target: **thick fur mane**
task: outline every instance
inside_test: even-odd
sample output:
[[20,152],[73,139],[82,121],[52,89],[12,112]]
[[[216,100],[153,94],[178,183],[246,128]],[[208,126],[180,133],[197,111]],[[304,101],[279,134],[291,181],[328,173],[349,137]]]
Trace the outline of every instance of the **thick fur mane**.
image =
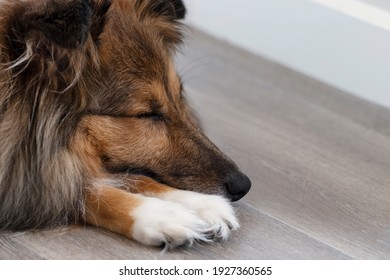
[[166,44],[176,45],[181,39],[178,25],[172,24],[177,16],[184,16],[185,10],[175,10],[176,1],[164,6],[164,1],[134,0],[123,0],[111,1],[107,0],[85,1],[72,0],[62,1],[49,1],[38,5],[26,0],[0,1],[0,229],[18,230],[47,227],[55,227],[78,221],[84,214],[84,189],[96,175],[84,157],[80,156],[81,142],[73,146],[77,125],[84,111],[93,98],[88,90],[90,84],[99,85],[95,74],[99,72],[100,54],[100,36],[105,27],[110,8],[114,5],[131,5],[138,20],[153,21],[163,36]]
[[2,7],[2,19],[1,28],[7,28],[1,34],[10,34],[1,41],[0,92],[0,228],[13,229],[38,228],[48,226],[56,226],[76,221],[82,212],[82,190],[83,178],[78,160],[68,148],[68,142],[77,122],[77,113],[81,109],[84,97],[79,93],[78,84],[85,61],[86,46],[76,49],[59,47],[37,31],[32,32],[28,30],[29,17],[34,17],[33,11],[27,11],[29,6],[19,0]]

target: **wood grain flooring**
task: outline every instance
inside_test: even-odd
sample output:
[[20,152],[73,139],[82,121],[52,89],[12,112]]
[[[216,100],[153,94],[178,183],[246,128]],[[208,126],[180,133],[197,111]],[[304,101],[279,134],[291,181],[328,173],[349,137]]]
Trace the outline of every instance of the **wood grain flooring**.
[[210,138],[235,160],[252,180],[253,188],[245,198],[234,204],[242,226],[226,243],[199,244],[191,248],[162,253],[160,249],[145,247],[109,232],[91,227],[76,227],[55,231],[28,233],[4,233],[0,235],[0,259],[390,259],[390,110],[371,104],[263,58],[258,57],[207,36],[195,30],[190,30],[190,38],[178,59],[178,68],[183,75],[189,100],[198,113]]

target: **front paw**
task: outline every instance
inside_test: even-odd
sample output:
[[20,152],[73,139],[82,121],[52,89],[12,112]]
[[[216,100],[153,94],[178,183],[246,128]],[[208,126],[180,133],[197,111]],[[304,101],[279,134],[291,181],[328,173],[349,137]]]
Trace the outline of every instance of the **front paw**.
[[219,239],[226,240],[230,235],[232,230],[235,230],[239,228],[239,224],[233,209],[228,200],[220,196],[214,195],[208,195],[189,191],[175,190],[164,195],[164,199],[178,203],[195,212],[198,217],[208,224],[209,229],[209,233],[213,239]]
[[136,208],[132,214],[134,221],[131,234],[134,239],[142,244],[154,246],[160,246],[164,245],[168,248],[172,248],[183,245],[190,245],[196,241],[210,241],[208,234],[208,224],[189,209],[180,204],[155,198],[146,197],[142,200],[142,204]]

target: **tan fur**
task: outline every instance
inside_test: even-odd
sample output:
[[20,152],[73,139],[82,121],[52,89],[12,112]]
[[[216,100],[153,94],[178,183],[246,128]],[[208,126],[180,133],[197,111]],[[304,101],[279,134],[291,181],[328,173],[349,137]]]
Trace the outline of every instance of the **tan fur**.
[[164,194],[174,191],[174,189],[159,183],[147,177],[141,176],[131,176],[131,178],[127,178],[128,185],[124,190],[108,186],[101,186],[89,190],[86,194],[86,220],[89,224],[108,229],[112,231],[126,236],[132,239],[132,227],[135,219],[129,214],[143,202],[140,196],[135,194],[129,193],[129,191],[151,197],[160,197]]
[[89,224],[105,228],[109,230],[126,236],[132,239],[132,232],[131,232],[134,221],[130,214],[135,208],[139,206],[142,202],[138,196],[119,189],[108,186],[101,186],[97,189],[95,189],[91,192],[86,192],[86,204],[87,202],[86,220]]

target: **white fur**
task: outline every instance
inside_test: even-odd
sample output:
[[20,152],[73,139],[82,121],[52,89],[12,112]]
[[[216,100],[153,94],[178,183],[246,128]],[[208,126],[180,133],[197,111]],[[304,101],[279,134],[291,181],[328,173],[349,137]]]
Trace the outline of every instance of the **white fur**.
[[135,221],[133,226],[132,233],[133,238],[139,242],[146,245],[157,246],[164,245],[168,248],[175,247],[186,244],[190,245],[197,241],[209,241],[217,239],[226,240],[230,235],[231,231],[240,227],[233,209],[229,202],[223,197],[215,195],[207,195],[189,191],[176,190],[164,194],[159,198],[141,196],[143,201],[141,205],[137,208],[131,214]]
[[231,230],[235,230],[239,228],[239,224],[232,207],[226,199],[220,196],[214,195],[208,195],[189,191],[177,190],[165,194],[162,198],[166,200],[181,204],[185,207],[195,212],[198,217],[208,224],[210,230],[209,235],[211,234],[214,239],[220,239],[225,240],[230,236]]
[[135,220],[132,233],[133,238],[139,242],[147,245],[158,246],[165,244],[169,248],[187,244],[191,245],[195,241],[209,241],[207,233],[209,230],[206,223],[190,210],[182,205],[174,202],[165,201],[157,198],[147,197],[143,197],[143,202],[134,212],[130,213]]

